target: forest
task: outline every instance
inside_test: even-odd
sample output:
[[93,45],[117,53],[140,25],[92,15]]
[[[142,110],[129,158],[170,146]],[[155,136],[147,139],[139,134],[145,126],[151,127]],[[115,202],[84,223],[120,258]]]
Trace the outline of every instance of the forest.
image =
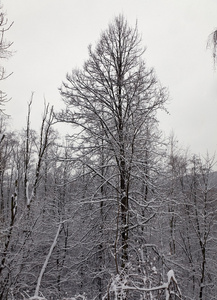
[[[157,113],[162,110],[167,111],[168,90],[160,85],[153,69],[146,68],[145,53],[137,27],[131,28],[124,16],[118,15],[101,34],[96,45],[88,48],[88,58],[81,69],[75,69],[67,74],[59,90],[65,108],[60,111],[45,103],[39,133],[31,128],[33,95],[28,103],[25,129],[21,131],[10,130],[7,114],[3,106],[8,96],[1,90],[0,141],[0,300],[36,299],[131,300],[166,300],[179,299],[194,300],[216,299],[217,237],[217,176],[214,157],[202,158],[190,153],[179,145],[174,134],[166,138],[160,129]],[[1,8],[0,21],[0,73],[1,80],[7,80],[7,74],[3,65],[4,59],[9,57],[11,43],[6,42],[5,35],[11,29]],[[67,123],[71,133],[64,137],[54,128],[56,123]]]

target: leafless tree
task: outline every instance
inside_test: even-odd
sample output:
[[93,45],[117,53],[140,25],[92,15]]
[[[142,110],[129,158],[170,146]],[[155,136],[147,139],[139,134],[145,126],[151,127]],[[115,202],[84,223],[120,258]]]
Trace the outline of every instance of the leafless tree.
[[49,104],[45,104],[43,117],[42,118],[41,128],[40,133],[39,142],[37,146],[37,158],[35,174],[32,185],[32,193],[29,192],[29,180],[28,176],[30,160],[32,154],[31,151],[30,141],[31,137],[30,116],[31,112],[31,108],[33,97],[32,93],[31,99],[28,105],[27,123],[26,130],[25,146],[24,155],[25,172],[24,180],[25,196],[27,207],[30,207],[30,203],[31,203],[36,194],[36,190],[40,180],[40,173],[43,161],[46,151],[49,146],[50,142],[50,136],[52,131],[51,128],[53,117],[53,107],[49,108]]
[[[4,11],[3,10],[2,6],[0,6],[0,61],[1,59],[0,68],[0,81],[5,79],[12,74],[6,74],[5,68],[3,67],[2,62],[5,58],[6,59],[11,56],[12,52],[10,50],[11,45],[13,44],[12,42],[8,42],[5,38],[5,32],[6,32],[10,29],[13,24],[13,22],[8,24],[8,20]],[[4,105],[4,104],[8,99],[7,100],[7,96],[1,89],[0,91],[0,105]]]
[[[155,151],[147,145],[151,142],[151,137],[154,133],[156,125],[156,111],[163,109],[167,96],[166,90],[160,86],[152,69],[148,69],[143,59],[144,50],[140,45],[141,40],[136,27],[131,29],[123,16],[119,16],[109,26],[107,30],[103,32],[94,50],[89,46],[89,59],[85,62],[82,70],[73,70],[71,74],[67,74],[67,81],[62,84],[61,93],[67,109],[57,116],[58,120],[72,124],[74,129],[72,136],[73,140],[74,159],[81,162],[89,174],[99,179],[102,195],[104,186],[109,186],[112,191],[110,201],[116,204],[116,208],[113,212],[116,225],[114,241],[114,250],[115,269],[118,274],[122,274],[127,271],[129,263],[130,233],[136,226],[142,226],[133,223],[136,219],[136,215],[141,212],[141,204],[144,208],[149,206],[148,202],[142,203],[147,194],[147,186],[151,181],[153,170],[140,177],[150,166],[148,158],[152,155],[149,151]],[[102,210],[104,201],[103,196],[96,201],[95,195],[98,194],[92,190],[88,196],[93,199],[93,203],[100,203]],[[136,191],[144,182],[146,186],[142,194]],[[143,215],[141,224],[146,222],[151,216]],[[140,208],[137,212],[132,209],[136,206]],[[139,197],[143,200],[138,201]],[[104,158],[106,154],[106,162]]]

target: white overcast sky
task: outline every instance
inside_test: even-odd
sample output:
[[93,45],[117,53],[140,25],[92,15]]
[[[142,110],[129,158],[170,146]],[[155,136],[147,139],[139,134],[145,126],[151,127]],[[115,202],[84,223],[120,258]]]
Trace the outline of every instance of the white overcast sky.
[[212,155],[217,149],[217,74],[214,70],[211,51],[206,50],[207,37],[217,26],[217,0],[212,0],[3,0],[2,4],[9,20],[15,23],[7,34],[7,39],[14,42],[13,47],[14,53],[13,57],[3,63],[8,71],[14,74],[1,84],[3,89],[13,99],[5,106],[6,112],[12,116],[12,128],[19,129],[25,126],[27,106],[32,91],[35,91],[32,115],[32,124],[36,130],[42,115],[44,99],[54,105],[56,110],[63,106],[58,90],[67,73],[75,67],[81,67],[87,56],[87,48],[90,43],[94,45],[99,38],[100,34],[117,15],[121,13],[128,19],[130,25],[134,26],[137,19],[139,31],[142,35],[143,45],[147,47],[144,57],[149,67],[154,67],[158,78],[163,86],[169,87],[170,101],[168,108],[170,115],[160,115],[160,127],[169,135],[172,130],[182,147],[189,147],[191,152],[198,154],[205,155],[207,151]]

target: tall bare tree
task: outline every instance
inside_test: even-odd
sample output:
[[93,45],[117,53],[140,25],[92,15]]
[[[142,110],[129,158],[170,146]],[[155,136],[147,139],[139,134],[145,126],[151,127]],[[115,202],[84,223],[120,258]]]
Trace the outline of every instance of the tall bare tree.
[[[72,135],[75,160],[82,162],[86,169],[99,178],[102,195],[104,192],[101,187],[109,186],[112,191],[109,200],[116,204],[116,210],[113,204],[113,219],[116,223],[114,242],[114,252],[116,271],[120,276],[127,271],[130,260],[129,255],[131,228],[139,225],[134,223],[137,213],[131,209],[140,203],[144,208],[149,206],[148,202],[142,204],[137,198],[145,199],[148,191],[147,186],[153,178],[148,174],[144,174],[148,168],[149,161],[146,157],[151,157],[150,151],[154,151],[152,147],[147,146],[156,127],[156,111],[163,109],[167,96],[166,90],[160,86],[155,76],[153,69],[148,69],[143,59],[144,49],[141,45],[141,40],[136,26],[132,29],[121,14],[109,26],[107,30],[103,32],[95,48],[89,47],[89,57],[81,70],[73,70],[67,77],[61,89],[61,93],[67,109],[57,116],[58,120],[72,124],[74,128]],[[137,190],[145,182],[146,188],[142,195]],[[91,190],[88,199],[95,199],[96,191]],[[102,196],[98,201],[102,207],[105,200]],[[151,216],[143,216],[142,223],[147,221]],[[99,165],[105,163],[104,155],[106,155],[106,165]]]

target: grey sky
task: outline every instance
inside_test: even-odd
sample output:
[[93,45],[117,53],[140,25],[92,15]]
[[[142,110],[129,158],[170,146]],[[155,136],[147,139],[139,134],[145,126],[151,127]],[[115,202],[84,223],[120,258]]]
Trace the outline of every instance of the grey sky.
[[3,83],[2,87],[12,99],[6,106],[6,112],[12,116],[13,122],[13,128],[20,129],[25,125],[27,106],[32,91],[35,91],[32,117],[33,115],[32,125],[37,129],[43,108],[44,97],[57,109],[63,105],[59,95],[58,89],[65,78],[65,74],[75,67],[80,67],[87,56],[87,47],[90,43],[94,45],[97,41],[102,30],[106,29],[110,21],[121,12],[133,27],[138,20],[138,28],[143,40],[143,45],[147,47],[144,57],[148,66],[154,67],[158,78],[164,86],[168,87],[170,94],[170,101],[168,108],[170,115],[160,114],[161,128],[168,134],[173,130],[182,147],[190,147],[191,152],[204,155],[208,152],[212,155],[217,149],[217,117],[217,75],[214,71],[211,52],[206,49],[207,37],[217,26],[217,0],[211,0],[18,0],[6,0],[2,3],[10,21],[14,21],[14,25],[7,34],[7,38],[13,43],[14,56],[3,63],[9,72],[15,73]]

